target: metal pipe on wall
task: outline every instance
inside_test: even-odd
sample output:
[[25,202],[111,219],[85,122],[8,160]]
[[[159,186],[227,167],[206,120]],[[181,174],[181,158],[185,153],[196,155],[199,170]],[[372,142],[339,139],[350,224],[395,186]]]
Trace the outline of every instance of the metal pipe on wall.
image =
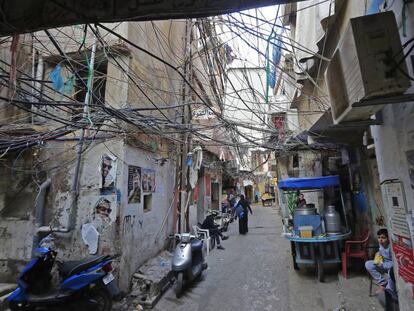
[[38,229],[42,227],[44,224],[44,215],[45,205],[46,193],[49,188],[51,184],[51,180],[49,177],[47,180],[40,185],[38,194],[37,195],[35,205],[35,232],[33,238],[32,252],[33,254],[35,248],[37,247],[40,240]]

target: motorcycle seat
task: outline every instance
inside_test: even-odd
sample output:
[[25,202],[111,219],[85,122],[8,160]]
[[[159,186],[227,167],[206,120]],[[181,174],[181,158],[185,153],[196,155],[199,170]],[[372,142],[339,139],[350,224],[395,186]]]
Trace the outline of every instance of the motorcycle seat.
[[203,244],[202,240],[196,239],[195,239],[191,241],[191,249],[194,250],[201,250],[203,245]]
[[61,292],[57,290],[54,290],[54,291],[39,295],[37,295],[31,294],[27,295],[27,301],[28,301],[33,304],[46,304],[50,303],[51,304],[55,303],[60,300],[66,299],[70,294],[70,292]]
[[78,274],[78,273],[88,269],[89,268],[104,260],[107,256],[108,255],[101,255],[99,256],[94,256],[78,261],[69,261],[61,263],[58,263],[58,268],[60,276],[64,279],[72,275]]

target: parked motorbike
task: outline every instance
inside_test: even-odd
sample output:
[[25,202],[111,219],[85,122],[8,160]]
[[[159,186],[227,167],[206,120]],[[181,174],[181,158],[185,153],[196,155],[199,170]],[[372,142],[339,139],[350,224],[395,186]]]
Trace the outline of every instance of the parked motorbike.
[[209,210],[208,212],[214,216],[214,222],[222,232],[227,232],[229,224],[232,222],[231,215],[230,213],[223,213],[216,210]]
[[58,264],[58,268],[61,282],[57,288],[53,288],[51,271],[54,264],[57,253],[52,248],[39,246],[36,250],[36,256],[25,266],[18,279],[18,288],[7,298],[11,311],[55,310],[84,310],[109,311],[112,307],[112,300],[109,288],[114,280],[111,264],[114,258],[110,256],[96,256],[77,261],[70,261]]
[[194,280],[201,275],[203,271],[207,268],[207,264],[205,261],[205,253],[203,245],[203,241],[188,233],[184,233],[180,234],[175,234],[175,236],[177,243],[174,256],[172,260],[172,271],[174,272],[176,280],[174,286],[174,291],[178,299],[181,295],[185,286],[186,285]]

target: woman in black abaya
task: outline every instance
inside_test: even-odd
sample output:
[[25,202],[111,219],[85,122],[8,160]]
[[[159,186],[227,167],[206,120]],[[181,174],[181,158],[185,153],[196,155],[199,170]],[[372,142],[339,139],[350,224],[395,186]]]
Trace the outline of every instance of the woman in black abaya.
[[242,215],[239,215],[239,233],[244,235],[245,234],[248,232],[248,212],[249,210],[252,215],[252,211],[250,206],[248,202],[243,195],[240,196],[240,201],[237,203],[241,205],[243,211]]

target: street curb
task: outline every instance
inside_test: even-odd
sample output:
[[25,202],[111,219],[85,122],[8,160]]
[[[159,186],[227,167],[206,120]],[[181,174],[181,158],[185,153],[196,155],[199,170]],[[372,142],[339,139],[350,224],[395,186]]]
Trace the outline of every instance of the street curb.
[[172,280],[174,279],[174,274],[172,270],[155,286],[158,288],[158,292],[155,296],[151,296],[151,300],[146,300],[140,303],[144,308],[145,309],[152,309],[157,303],[162,296],[169,288],[172,284]]

